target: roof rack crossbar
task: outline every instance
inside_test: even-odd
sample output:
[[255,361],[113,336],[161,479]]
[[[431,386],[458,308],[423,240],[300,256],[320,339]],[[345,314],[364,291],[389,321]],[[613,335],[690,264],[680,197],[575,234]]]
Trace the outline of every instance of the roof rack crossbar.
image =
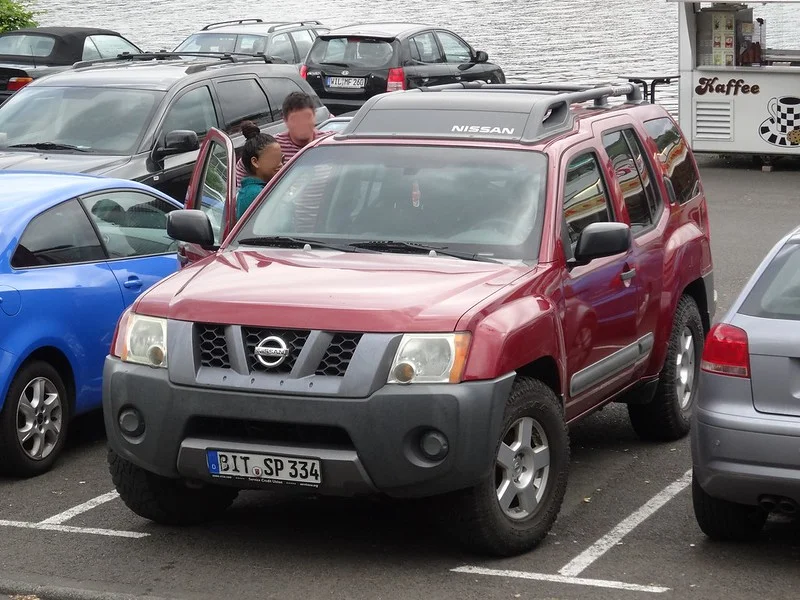
[[272,26],[268,29],[268,33],[272,33],[276,31],[281,29],[295,27],[299,26],[302,27],[310,25],[322,25],[324,24],[317,20],[305,20],[307,21],[289,22],[276,24]]
[[[258,61],[268,64],[279,62],[283,63],[286,61],[261,53],[212,52],[155,52],[136,54],[123,53],[114,58],[99,59],[78,62],[72,65],[73,69],[85,68],[99,64],[104,64],[123,61],[136,61],[165,60],[169,59],[178,60],[185,57],[193,57],[215,59],[214,63],[204,63],[204,68],[219,61],[240,62]],[[187,69],[187,73],[193,68],[201,65],[192,65]]]
[[263,19],[257,18],[249,18],[247,19],[242,19],[226,21],[212,23],[207,25],[203,27],[201,31],[207,31],[211,29],[229,25],[233,25],[249,23],[264,23]]
[[435,91],[451,89],[472,89],[505,91],[558,92],[560,96],[565,94],[576,95],[570,99],[570,103],[579,103],[594,100],[596,106],[603,106],[609,97],[626,96],[628,102],[638,103],[642,100],[641,87],[630,83],[615,85],[611,84],[595,85],[567,84],[543,84],[521,83],[489,84],[478,81],[474,82],[465,82],[420,88],[424,91]]

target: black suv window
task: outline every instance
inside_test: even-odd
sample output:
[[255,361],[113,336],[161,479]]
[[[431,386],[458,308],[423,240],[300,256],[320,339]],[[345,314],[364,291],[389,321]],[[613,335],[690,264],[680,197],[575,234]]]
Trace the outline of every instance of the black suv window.
[[288,34],[286,33],[281,33],[273,36],[273,37],[269,44],[267,52],[268,55],[280,58],[290,63],[296,63],[296,59],[293,45]]
[[33,219],[23,234],[11,261],[12,268],[21,268],[98,261],[105,260],[106,256],[99,240],[86,214],[77,200],[69,200],[45,211]]
[[630,219],[632,230],[642,229],[653,223],[646,192],[630,147],[622,131],[614,131],[603,134],[602,139],[607,153],[612,162],[615,173],[620,186]]
[[226,122],[226,132],[231,133],[235,132],[240,124],[246,120],[251,120],[259,125],[271,122],[270,104],[265,93],[255,78],[217,81],[216,86]]
[[201,138],[213,127],[218,127],[218,121],[210,90],[205,85],[184,93],[170,108],[162,126],[162,135],[177,130],[192,130]]
[[471,59],[471,53],[469,47],[461,40],[452,34],[444,31],[437,31],[437,35],[441,44],[447,63],[469,63]]
[[666,117],[646,121],[644,125],[648,133],[657,145],[660,155],[660,159],[665,168],[665,173],[671,180],[675,193],[677,202],[683,204],[695,198],[700,192],[700,179],[696,169],[689,157],[688,144],[672,120]]
[[410,38],[409,42],[411,50],[411,55],[413,60],[424,63],[440,63],[444,61],[438,46],[435,35],[431,32],[426,32]]
[[563,204],[565,221],[567,225],[570,241],[573,246],[577,243],[578,237],[585,227],[595,222],[609,222],[613,220],[613,212],[598,160],[594,153],[587,153],[574,158],[570,163],[567,169]]
[[[262,77],[261,80],[267,89],[269,93],[271,100],[270,104],[272,108],[272,121],[279,121],[282,117],[282,106],[285,99],[291,92],[306,92],[298,84],[290,79],[283,77]],[[321,102],[317,102],[318,96],[314,95],[315,103],[321,106]]]
[[100,234],[111,258],[122,258],[162,254],[173,251],[175,243],[166,233],[167,214],[176,209],[175,206],[159,198],[140,192],[129,190],[117,190],[94,195],[81,200]]

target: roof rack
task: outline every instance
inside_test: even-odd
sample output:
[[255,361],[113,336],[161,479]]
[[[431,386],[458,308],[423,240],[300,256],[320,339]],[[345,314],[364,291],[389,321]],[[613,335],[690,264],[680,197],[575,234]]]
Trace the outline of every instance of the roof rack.
[[73,70],[101,64],[105,64],[124,61],[177,60],[187,57],[195,57],[217,59],[212,63],[204,63],[192,65],[187,68],[187,74],[204,70],[213,64],[218,64],[218,61],[228,61],[234,63],[239,63],[256,61],[268,64],[286,64],[286,61],[278,57],[274,57],[261,53],[210,52],[154,52],[138,54],[123,53],[114,58],[99,59],[77,62],[72,65]]
[[[453,114],[453,118],[438,117],[433,120],[426,119],[421,129],[411,129],[421,125],[421,119],[412,120],[415,124],[401,134],[411,137],[437,139],[467,138],[534,144],[552,136],[568,131],[573,127],[574,115],[570,109],[572,105],[593,101],[595,108],[608,109],[608,98],[625,96],[627,104],[643,104],[641,87],[635,83],[594,85],[562,84],[488,84],[481,82],[463,82],[415,89],[395,94],[379,95],[368,100],[345,130],[336,137],[341,139],[379,137],[387,136],[382,121],[398,117],[387,116],[380,118],[376,114],[386,111],[401,110],[407,114],[417,103],[411,101],[412,94],[416,97],[427,94],[456,92],[460,99],[452,98],[440,106],[438,102],[421,102],[419,111],[439,110]],[[504,109],[514,105],[514,110],[497,112],[491,103],[461,93],[475,90],[490,92],[520,92],[511,104],[505,103]],[[491,115],[492,127],[464,126],[462,114],[474,114],[478,111]],[[367,118],[374,108],[376,115],[373,120]],[[371,132],[377,122],[381,119],[381,124]],[[486,125],[475,121],[475,125]]]
[[201,31],[207,31],[211,29],[229,25],[235,25],[249,23],[264,23],[263,19],[257,18],[251,18],[249,19],[244,19],[225,21],[212,23],[207,25],[203,27]]
[[268,33],[272,33],[281,29],[282,29],[300,26],[301,27],[312,25],[323,25],[323,23],[317,20],[311,20],[309,21],[288,22],[276,24],[272,26],[268,29]]
[[[657,86],[662,84],[669,85],[674,80],[680,79],[680,75],[669,74],[671,75],[626,76],[626,78],[629,82],[637,84],[642,86],[645,101],[655,104],[656,88]],[[648,82],[650,82],[650,86],[648,90]]]

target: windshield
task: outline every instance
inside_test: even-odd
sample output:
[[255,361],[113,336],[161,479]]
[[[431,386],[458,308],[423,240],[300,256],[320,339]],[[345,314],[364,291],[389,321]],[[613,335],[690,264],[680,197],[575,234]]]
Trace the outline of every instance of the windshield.
[[743,314],[757,317],[786,320],[800,320],[800,243],[787,243],[775,256],[769,265],[761,275],[744,302],[739,312]]
[[394,51],[392,44],[384,40],[354,37],[337,37],[326,39],[318,38],[310,53],[309,62],[320,65],[329,64],[340,64],[346,66],[354,66],[366,68],[385,68],[389,67],[393,57]]
[[198,33],[190,36],[176,48],[176,52],[182,51],[187,52],[234,52],[236,48],[237,35],[234,33]]
[[82,151],[116,155],[129,155],[135,152],[139,139],[164,95],[160,92],[145,90],[98,87],[67,87],[31,86],[21,90],[0,107],[0,146],[7,148],[21,145],[52,144],[73,146]]
[[407,241],[499,258],[533,260],[537,257],[546,184],[547,162],[545,155],[530,151],[434,146],[354,145],[312,148],[302,155],[260,202],[233,242],[273,236],[295,236],[347,243],[370,241]]

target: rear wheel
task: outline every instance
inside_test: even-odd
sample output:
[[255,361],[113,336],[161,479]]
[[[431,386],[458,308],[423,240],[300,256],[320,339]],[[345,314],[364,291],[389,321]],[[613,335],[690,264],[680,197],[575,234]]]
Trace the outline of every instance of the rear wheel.
[[704,331],[702,319],[696,302],[689,295],[683,295],[680,300],[676,309],[665,362],[659,377],[658,385],[653,400],[646,404],[628,404],[628,410],[632,426],[640,438],[653,441],[672,441],[682,438],[689,432],[691,415],[696,398],[701,358],[704,342]]
[[122,458],[113,451],[109,451],[108,457],[109,469],[117,491],[124,502],[133,512],[142,517],[164,525],[193,525],[209,521],[218,516],[230,506],[238,495],[238,490],[219,486],[208,486],[195,489],[187,487],[182,480],[162,477],[145,470]]
[[43,361],[35,360],[22,365],[9,387],[0,416],[0,472],[10,475],[28,477],[39,475],[50,470],[60,454],[65,441],[69,416],[70,400],[61,376],[53,366]]
[[761,507],[742,505],[711,497],[702,488],[694,476],[692,482],[692,494],[694,511],[697,522],[702,531],[713,540],[726,541],[751,541],[758,538],[767,520],[767,514]]
[[502,436],[496,447],[495,468],[486,480],[473,488],[454,494],[456,507],[452,508],[455,533],[467,547],[478,552],[501,556],[509,556],[532,550],[546,536],[557,518],[566,489],[569,459],[569,437],[561,405],[554,391],[538,379],[519,377],[507,402]]

